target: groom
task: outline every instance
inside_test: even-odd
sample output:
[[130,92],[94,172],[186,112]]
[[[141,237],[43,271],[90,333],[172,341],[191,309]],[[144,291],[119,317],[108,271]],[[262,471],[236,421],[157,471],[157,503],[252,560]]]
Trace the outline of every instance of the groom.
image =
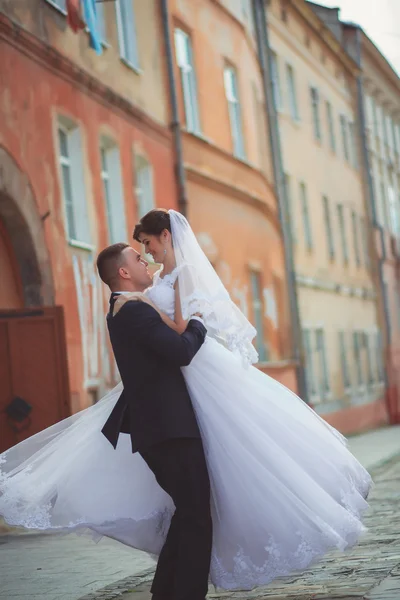
[[112,346],[123,384],[124,389],[102,431],[111,444],[116,448],[120,431],[131,435],[132,452],[139,452],[154,474],[159,485],[171,496],[176,508],[166,540],[160,555],[152,588],[153,600],[204,600],[207,593],[212,541],[212,526],[210,508],[210,485],[200,433],[188,391],[180,368],[189,364],[204,342],[206,330],[201,320],[195,317],[190,320],[184,333],[180,335],[165,325],[158,313],[148,304],[138,301],[127,301],[114,316],[114,304],[120,292],[142,292],[152,284],[148,265],[137,251],[127,244],[117,243],[104,249],[97,258],[97,266],[100,277],[111,289],[110,308],[107,321]]

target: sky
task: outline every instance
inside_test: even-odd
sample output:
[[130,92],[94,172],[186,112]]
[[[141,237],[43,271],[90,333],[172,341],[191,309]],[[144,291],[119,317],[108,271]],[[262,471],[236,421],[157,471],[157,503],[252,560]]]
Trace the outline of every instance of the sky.
[[400,77],[400,0],[313,0],[319,4],[330,7],[340,7],[340,20],[358,23],[388,60]]

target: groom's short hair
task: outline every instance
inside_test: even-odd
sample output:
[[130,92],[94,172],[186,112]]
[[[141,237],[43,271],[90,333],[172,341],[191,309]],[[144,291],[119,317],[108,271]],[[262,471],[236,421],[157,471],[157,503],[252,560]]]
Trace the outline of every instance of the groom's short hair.
[[109,286],[112,284],[113,280],[117,278],[119,269],[123,263],[123,259],[122,254],[125,249],[129,247],[129,244],[121,242],[120,243],[116,243],[107,247],[100,252],[97,258],[97,267],[99,275],[102,281]]

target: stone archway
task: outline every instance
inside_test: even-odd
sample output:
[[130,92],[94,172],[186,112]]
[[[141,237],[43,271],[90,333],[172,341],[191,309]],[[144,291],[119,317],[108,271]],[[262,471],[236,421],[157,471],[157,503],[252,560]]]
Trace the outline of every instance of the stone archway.
[[54,305],[54,289],[50,259],[45,240],[42,220],[39,215],[37,206],[29,180],[25,174],[6,150],[0,146],[0,217],[8,233],[19,270],[22,283],[24,305],[28,307],[44,305],[49,306]]

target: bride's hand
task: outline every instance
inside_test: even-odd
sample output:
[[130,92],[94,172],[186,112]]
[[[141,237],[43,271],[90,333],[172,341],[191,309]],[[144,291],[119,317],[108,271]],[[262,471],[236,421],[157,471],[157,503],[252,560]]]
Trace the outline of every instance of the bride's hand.
[[144,293],[140,292],[129,292],[125,294],[121,294],[116,301],[114,305],[114,309],[113,314],[115,316],[126,302],[131,301],[138,301],[146,303],[156,310],[160,314],[161,314],[159,310],[153,303]]

